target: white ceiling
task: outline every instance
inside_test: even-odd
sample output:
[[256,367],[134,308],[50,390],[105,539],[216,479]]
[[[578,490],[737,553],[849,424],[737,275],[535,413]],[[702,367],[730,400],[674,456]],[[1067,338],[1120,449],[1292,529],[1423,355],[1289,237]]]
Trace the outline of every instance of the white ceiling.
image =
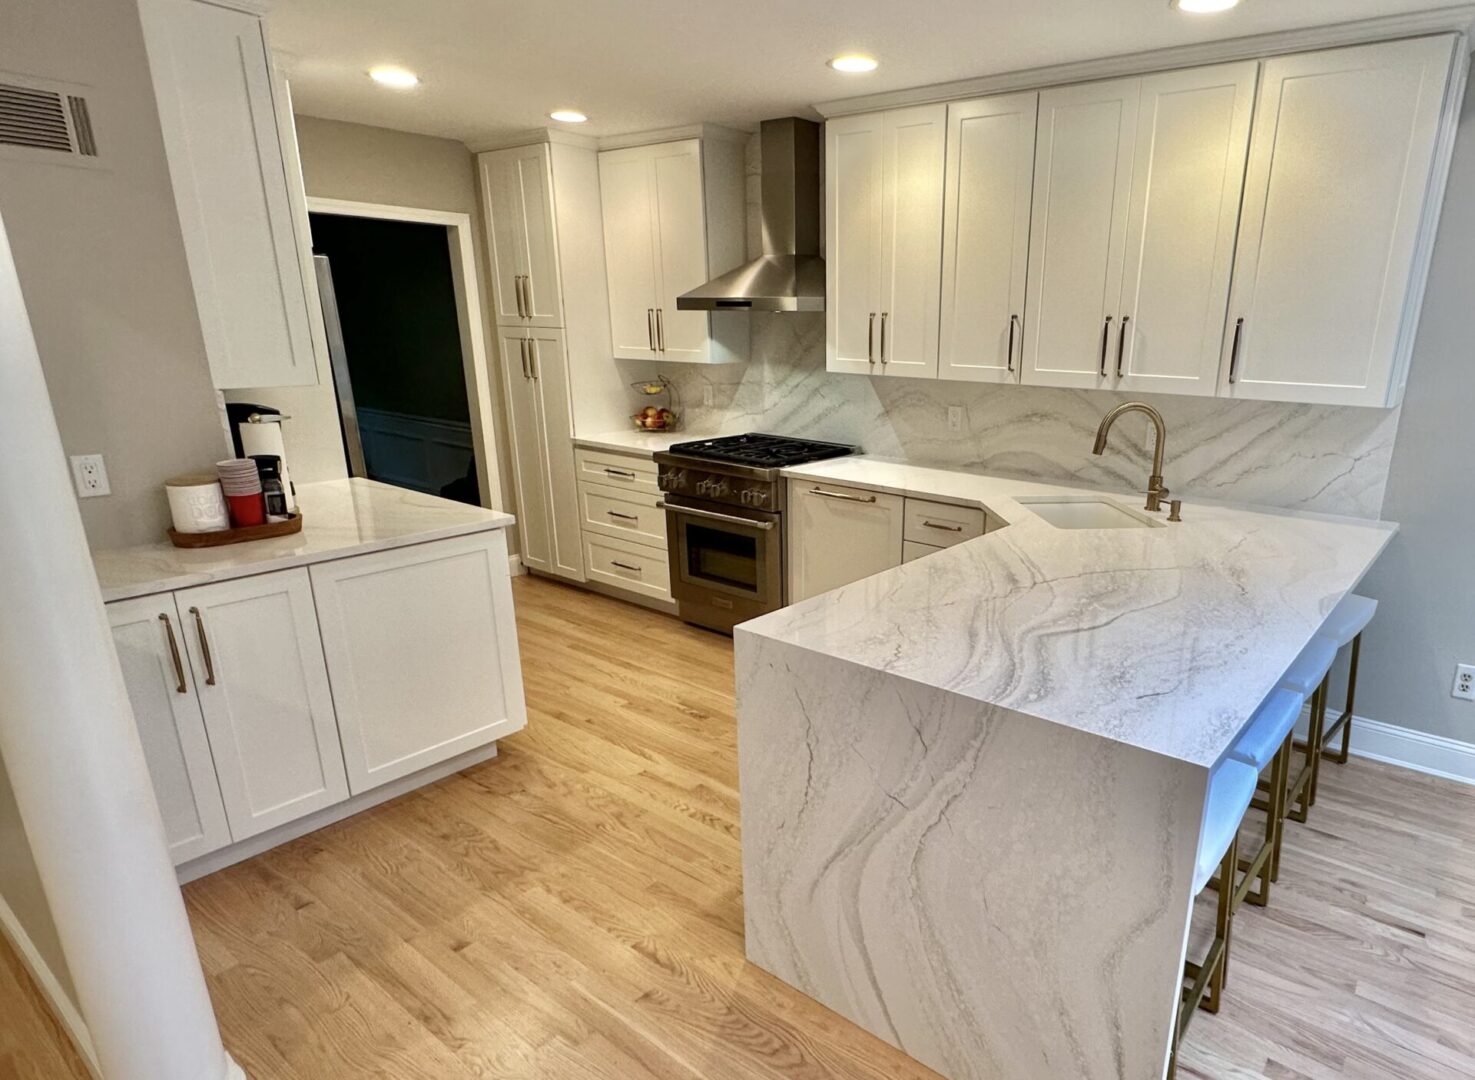
[[[276,0],[268,20],[274,47],[287,55],[298,113],[461,139],[472,146],[546,123],[549,110],[567,106],[587,112],[591,121],[574,129],[592,135],[618,134],[705,121],[744,127],[835,98],[1203,41],[1442,7],[1436,0],[1246,0],[1227,14],[1194,17],[1172,10],[1164,0],[579,0]],[[422,85],[408,93],[381,88],[366,77],[368,67],[384,63],[404,65],[422,76]],[[850,50],[872,53],[882,66],[869,76],[841,75],[825,66],[827,58]]]

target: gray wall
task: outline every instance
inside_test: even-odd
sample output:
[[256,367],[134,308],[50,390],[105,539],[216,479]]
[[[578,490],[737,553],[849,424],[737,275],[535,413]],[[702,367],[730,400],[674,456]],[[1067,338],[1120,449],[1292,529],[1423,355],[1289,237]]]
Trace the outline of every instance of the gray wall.
[[1380,721],[1475,743],[1475,703],[1450,697],[1456,663],[1475,663],[1475,416],[1471,411],[1475,398],[1475,82],[1466,98],[1399,430],[1396,438],[1382,516],[1401,524],[1401,530],[1360,590],[1379,600],[1379,613],[1365,637],[1357,713]]

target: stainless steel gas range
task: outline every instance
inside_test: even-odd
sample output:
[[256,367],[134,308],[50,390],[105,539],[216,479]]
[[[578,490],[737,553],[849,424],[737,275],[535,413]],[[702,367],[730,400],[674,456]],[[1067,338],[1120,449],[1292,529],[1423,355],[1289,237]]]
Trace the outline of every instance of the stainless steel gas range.
[[786,592],[785,550],[783,520],[786,497],[782,468],[856,452],[852,446],[760,434],[747,434],[677,444],[654,455],[667,521],[671,587],[682,620],[729,634],[737,623],[783,606]]

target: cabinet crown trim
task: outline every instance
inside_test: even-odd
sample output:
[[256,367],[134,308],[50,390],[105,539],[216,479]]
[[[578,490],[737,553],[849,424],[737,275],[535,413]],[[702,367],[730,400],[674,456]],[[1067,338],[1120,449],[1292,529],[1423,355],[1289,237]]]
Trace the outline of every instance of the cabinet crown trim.
[[1455,32],[1466,39],[1460,47],[1468,52],[1471,34],[1475,31],[1475,4],[1466,4],[1429,11],[1380,17],[1355,22],[1275,32],[981,76],[913,88],[831,100],[813,106],[826,119],[916,105],[955,101],[1016,91],[1057,87],[1074,83],[1145,74],[1232,61],[1267,58],[1276,55],[1389,41],[1404,38]]
[[596,137],[550,128],[531,129],[468,144],[472,153],[477,154],[495,150],[510,149],[534,145],[559,143],[599,151],[643,146],[692,139],[716,140],[744,143],[752,136],[751,132],[712,124],[700,123],[656,130]]

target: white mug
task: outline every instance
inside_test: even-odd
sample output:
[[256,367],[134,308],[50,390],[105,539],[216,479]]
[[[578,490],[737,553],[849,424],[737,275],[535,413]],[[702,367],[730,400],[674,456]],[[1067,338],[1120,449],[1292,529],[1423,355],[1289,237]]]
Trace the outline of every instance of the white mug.
[[216,478],[206,473],[173,478],[165,483],[174,529],[180,533],[198,533],[224,530],[230,526],[228,509],[221,486]]

